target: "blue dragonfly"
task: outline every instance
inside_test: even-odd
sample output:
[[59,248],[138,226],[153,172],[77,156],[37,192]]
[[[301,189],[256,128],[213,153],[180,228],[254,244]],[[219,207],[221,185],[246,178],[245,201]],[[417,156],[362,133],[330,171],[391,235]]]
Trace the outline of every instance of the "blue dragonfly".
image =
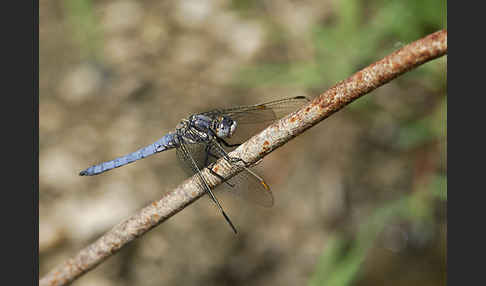
[[178,161],[188,175],[197,175],[197,185],[205,191],[218,208],[234,232],[237,233],[236,228],[214,194],[201,170],[208,167],[210,173],[221,179],[229,190],[261,205],[268,207],[273,206],[273,196],[269,187],[257,173],[248,167],[242,167],[242,171],[230,179],[226,180],[212,170],[212,164],[222,157],[236,168],[238,162],[242,162],[243,160],[229,156],[228,152],[235,148],[259,131],[262,126],[282,117],[310,100],[303,96],[276,100],[260,104],[233,107],[194,114],[183,120],[178,124],[173,132],[169,132],[157,141],[130,154],[92,166],[80,172],[79,176],[93,176],[117,168],[158,153],[175,148]]

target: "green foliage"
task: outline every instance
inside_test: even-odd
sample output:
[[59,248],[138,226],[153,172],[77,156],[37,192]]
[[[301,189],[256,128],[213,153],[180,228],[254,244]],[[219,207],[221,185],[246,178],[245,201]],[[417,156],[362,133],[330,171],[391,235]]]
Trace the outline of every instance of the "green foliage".
[[346,245],[345,240],[335,234],[327,243],[327,246],[320,258],[317,268],[318,269],[314,274],[314,276],[308,286],[329,285],[334,285],[338,286],[343,285],[349,285],[354,279],[359,269],[359,267],[364,257],[363,249],[358,246],[354,246],[352,250],[348,250],[347,254],[342,254],[346,249]]
[[[336,13],[332,23],[315,26],[309,33],[315,52],[315,57],[307,61],[300,61],[266,62],[243,69],[236,84],[244,86],[277,85],[314,88],[329,85],[349,76],[354,72],[389,53],[427,34],[446,27],[446,5],[440,0],[418,1],[419,0],[407,1],[394,0],[390,1],[357,1],[353,0],[341,1],[333,1]],[[281,41],[280,45],[284,46],[287,38],[282,29],[275,26],[272,37]]]
[[444,175],[438,175],[436,176],[435,176],[430,185],[432,185],[430,187],[434,195],[438,197],[441,201],[447,201],[447,177]]
[[429,114],[425,117],[406,123],[400,130],[398,146],[403,149],[411,149],[418,146],[422,146],[433,140],[441,140],[446,138],[447,134],[447,130],[446,126],[447,122],[446,113],[446,106],[447,102],[445,96],[440,104]]
[[352,285],[355,280],[359,277],[360,270],[368,252],[375,244],[376,238],[382,231],[387,224],[394,220],[404,220],[415,222],[420,225],[425,226],[433,223],[433,216],[431,204],[433,204],[433,197],[438,194],[446,200],[446,188],[445,177],[440,176],[432,180],[431,184],[425,187],[424,191],[417,191],[411,195],[392,202],[374,211],[364,223],[359,228],[359,230],[353,240],[341,234],[336,233],[329,238],[317,265],[315,273],[309,282],[309,286],[328,285],[339,286]]
[[64,2],[64,7],[72,34],[73,39],[80,48],[83,57],[97,57],[99,51],[101,38],[99,34],[97,21],[94,12],[93,5],[91,0],[68,0]]
[[316,271],[312,279],[309,284],[310,286],[327,285],[339,286],[350,285],[358,276],[361,265],[365,258],[367,252],[372,247],[377,236],[382,230],[386,223],[398,216],[402,216],[407,214],[408,199],[401,199],[375,211],[364,224],[360,227],[359,231],[354,240],[349,240],[342,235],[336,234],[329,240],[319,260]]

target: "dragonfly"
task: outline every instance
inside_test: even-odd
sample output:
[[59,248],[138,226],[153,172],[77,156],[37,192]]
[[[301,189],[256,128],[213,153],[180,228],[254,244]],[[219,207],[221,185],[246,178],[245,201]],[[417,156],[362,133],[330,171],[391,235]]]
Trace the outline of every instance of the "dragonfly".
[[[80,172],[79,176],[94,176],[164,151],[176,148],[176,155],[181,166],[188,175],[196,175],[196,185],[206,192],[219,210],[236,235],[237,230],[213,192],[209,186],[209,181],[201,171],[207,167],[212,175],[218,177],[229,190],[263,206],[270,208],[273,204],[273,196],[269,186],[253,169],[254,165],[247,167],[245,162],[240,158],[230,157],[228,153],[255,134],[266,124],[273,122],[308,102],[308,98],[304,96],[297,96],[253,105],[239,106],[222,109],[215,109],[210,111],[194,114],[180,121],[175,130],[166,134],[160,139],[149,145],[127,155],[119,157],[113,160],[94,165]],[[239,173],[231,178],[226,180],[211,168],[219,158],[224,158],[231,166],[242,169]],[[244,167],[238,167],[239,163],[243,163]]]

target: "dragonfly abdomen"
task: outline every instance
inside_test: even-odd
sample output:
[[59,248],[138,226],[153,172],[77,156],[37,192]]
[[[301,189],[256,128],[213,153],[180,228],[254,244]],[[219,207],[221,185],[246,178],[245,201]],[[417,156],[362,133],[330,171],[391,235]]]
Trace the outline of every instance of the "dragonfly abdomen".
[[170,133],[155,142],[149,145],[129,154],[117,158],[113,160],[101,163],[90,167],[84,170],[79,173],[80,176],[90,176],[97,175],[106,171],[126,165],[133,162],[147,157],[159,152],[161,152],[175,147],[174,142],[174,134]]

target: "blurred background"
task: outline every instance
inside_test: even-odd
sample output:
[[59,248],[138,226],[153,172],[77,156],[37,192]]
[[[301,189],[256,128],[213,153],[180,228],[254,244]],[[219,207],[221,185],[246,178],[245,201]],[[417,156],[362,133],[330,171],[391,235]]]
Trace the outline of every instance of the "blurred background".
[[[40,0],[39,99],[39,228],[40,276],[78,252],[116,224],[178,185],[186,177],[177,164],[175,152],[165,152],[98,176],[80,178],[77,172],[94,164],[127,154],[153,142],[175,127],[181,119],[192,113],[301,95],[314,98],[339,81],[397,49],[430,33],[446,28],[446,2],[438,0],[421,1],[375,0],[362,1],[312,0],[303,1],[273,0],[256,1],[194,0],[179,1],[89,0]],[[421,66],[356,101],[266,157],[263,175],[272,188],[275,200],[274,208],[263,208],[224,193],[218,194],[240,233],[235,236],[213,204],[205,197],[140,238],[76,281],[72,285],[140,285],[446,285],[447,183],[446,73],[447,56]]]

